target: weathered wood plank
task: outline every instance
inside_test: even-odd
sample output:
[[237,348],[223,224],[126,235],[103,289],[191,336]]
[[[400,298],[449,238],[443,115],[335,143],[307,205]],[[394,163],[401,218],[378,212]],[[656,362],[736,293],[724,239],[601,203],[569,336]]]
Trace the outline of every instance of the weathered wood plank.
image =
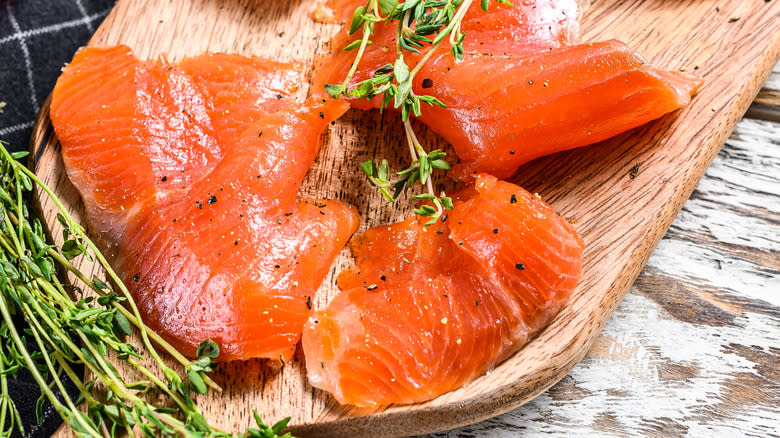
[[476,425],[428,437],[473,437],[552,436],[780,436],[780,223],[780,123],[745,119],[740,123],[649,260],[650,261],[582,362],[563,380],[537,399],[511,412]]
[[[780,105],[780,100],[777,98],[780,93],[780,63],[777,63],[773,69],[755,100],[754,103],[777,106]],[[775,96],[770,99],[764,96]]]
[[745,115],[750,118],[780,122],[780,62],[774,68],[763,87],[759,92],[750,108]]

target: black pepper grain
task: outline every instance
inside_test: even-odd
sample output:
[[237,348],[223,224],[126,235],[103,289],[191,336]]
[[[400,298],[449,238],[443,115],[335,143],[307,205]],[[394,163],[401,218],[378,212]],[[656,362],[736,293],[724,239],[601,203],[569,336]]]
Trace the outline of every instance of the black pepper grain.
[[640,164],[638,163],[637,162],[629,171],[629,178],[633,180],[637,175],[640,168]]

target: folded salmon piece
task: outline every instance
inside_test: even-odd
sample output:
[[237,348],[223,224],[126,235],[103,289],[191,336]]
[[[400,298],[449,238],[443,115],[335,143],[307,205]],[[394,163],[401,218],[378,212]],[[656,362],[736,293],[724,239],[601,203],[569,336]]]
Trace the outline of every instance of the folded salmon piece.
[[235,55],[207,54],[172,64],[163,59],[149,62],[139,61],[126,46],[81,49],[65,69],[52,94],[50,114],[69,176],[83,198],[90,227],[136,300],[145,322],[186,354],[193,355],[200,342],[210,338],[222,346],[222,360],[257,358],[286,359],[292,356],[311,307],[311,299],[335,257],[357,227],[358,216],[354,208],[338,201],[320,200],[295,201],[300,184],[318,152],[322,129],[346,110],[344,102],[311,100],[301,106],[288,97],[301,80],[297,66]]
[[517,186],[480,173],[473,185],[454,195],[454,209],[435,224],[427,227],[422,224],[430,218],[413,218],[392,225],[373,228],[354,240],[352,249],[358,266],[341,274],[337,283],[342,290],[325,309],[315,313],[305,327],[302,340],[309,380],[314,386],[329,392],[341,403],[368,406],[421,402],[457,388],[480,376],[523,346],[553,319],[577,285],[582,267],[583,242],[571,225],[540,199]]

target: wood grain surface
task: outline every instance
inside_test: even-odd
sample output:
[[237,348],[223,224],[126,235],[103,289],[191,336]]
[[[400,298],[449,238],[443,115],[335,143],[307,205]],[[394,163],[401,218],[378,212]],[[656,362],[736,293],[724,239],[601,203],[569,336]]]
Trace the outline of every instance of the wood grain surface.
[[[292,431],[305,436],[389,436],[431,432],[473,423],[519,406],[563,378],[588,350],[682,206],[767,77],[780,52],[780,4],[761,0],[639,0],[628,1],[594,0],[583,6],[584,40],[622,39],[659,67],[699,72],[706,83],[690,107],[596,146],[541,159],[522,168],[515,181],[536,192],[576,224],[586,243],[584,276],[570,303],[541,335],[490,373],[464,388],[422,405],[392,407],[377,412],[344,408],[306,383],[300,358],[277,370],[256,361],[223,365],[216,376],[225,389],[222,395],[211,395],[198,401],[214,424],[233,430],[243,429],[250,424],[252,408],[269,420],[292,414]],[[282,60],[310,60],[335,29],[309,20],[314,0],[287,1],[175,0],[166,1],[120,1],[93,38],[91,45],[127,43],[143,58],[166,53],[174,60],[208,50],[267,56]],[[305,184],[302,195],[340,199],[353,203],[363,215],[362,229],[400,219],[410,213],[408,202],[392,207],[377,198],[356,171],[357,163],[375,154],[404,162],[400,125],[392,114],[350,112],[328,130],[322,151]],[[79,211],[79,199],[64,176],[58,148],[44,111],[34,137],[36,171]],[[332,273],[319,292],[316,305],[321,308],[336,292]],[[421,127],[423,144],[433,148],[443,146],[441,140]],[[335,273],[352,262],[345,252],[333,268]],[[52,221],[53,236],[59,236],[56,221]],[[43,201],[43,212],[50,212],[52,207]]]

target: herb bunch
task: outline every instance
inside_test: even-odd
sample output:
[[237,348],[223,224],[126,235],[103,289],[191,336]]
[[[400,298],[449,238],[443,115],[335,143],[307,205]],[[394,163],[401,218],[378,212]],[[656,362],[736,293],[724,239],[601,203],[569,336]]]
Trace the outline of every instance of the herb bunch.
[[[27,153],[10,153],[0,141],[0,316],[0,436],[10,436],[15,429],[24,434],[19,413],[8,393],[8,379],[26,368],[42,390],[36,411],[40,419],[45,397],[78,437],[110,437],[141,432],[144,436],[243,437],[276,438],[286,426],[288,418],[272,426],[266,426],[255,413],[257,427],[236,435],[218,430],[209,425],[190,395],[205,394],[209,387],[220,390],[208,375],[215,367],[220,347],[208,339],[197,350],[197,360],[190,361],[142,323],[138,310],[128,290],[80,225],[76,223],[50,189],[18,160]],[[28,199],[37,184],[59,209],[58,219],[63,228],[64,245],[52,245],[39,220],[32,215]],[[109,279],[89,278],[73,264],[78,257],[98,262]],[[153,360],[155,372],[142,363],[144,357],[134,345],[124,340],[134,329],[139,332],[144,349]],[[127,380],[113,366],[108,357],[130,364],[139,380]],[[162,360],[151,339],[185,370],[186,380]],[[71,380],[80,392],[77,398],[71,398],[63,387],[66,378]],[[70,272],[79,284],[67,284],[57,275],[65,271]],[[83,365],[92,379],[85,380],[75,372],[76,365]],[[13,316],[22,316],[30,327],[20,328]],[[166,400],[164,405],[151,403],[152,396]],[[88,297],[80,288],[89,288],[94,294]]]
[[[443,158],[447,155],[439,149],[427,153],[417,138],[409,120],[410,116],[419,117],[422,113],[422,104],[446,108],[445,103],[435,96],[415,94],[412,81],[445,41],[449,43],[452,54],[456,60],[463,60],[463,43],[465,36],[461,29],[463,18],[475,0],[369,0],[366,4],[355,9],[349,28],[350,36],[361,30],[362,37],[345,46],[345,50],[357,50],[356,56],[342,84],[329,84],[325,86],[326,92],[333,98],[345,97],[370,100],[381,96],[380,111],[391,106],[400,111],[411,159],[411,165],[391,178],[388,162],[383,159],[378,164],[374,158],[359,165],[372,184],[388,201],[393,202],[417,182],[426,187],[426,193],[414,196],[414,199],[428,201],[414,211],[419,215],[433,218],[425,224],[432,225],[442,214],[445,209],[452,209],[452,200],[443,193],[436,195],[430,178],[435,170],[449,170],[451,165]],[[368,45],[377,23],[396,24],[396,40],[395,61],[376,70],[372,77],[353,84],[352,80]],[[404,55],[421,55],[411,69]],[[490,0],[480,0],[481,9],[488,11]],[[493,0],[499,3],[512,6],[508,0]]]

